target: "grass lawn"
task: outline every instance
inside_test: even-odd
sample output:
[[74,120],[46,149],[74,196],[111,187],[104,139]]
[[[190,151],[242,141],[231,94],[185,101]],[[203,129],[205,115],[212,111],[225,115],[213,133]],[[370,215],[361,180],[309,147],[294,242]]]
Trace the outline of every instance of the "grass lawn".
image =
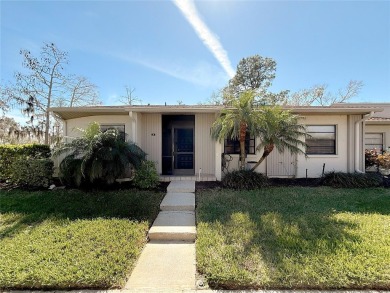
[[255,191],[241,191],[219,190],[203,191],[197,194],[197,223],[198,238],[196,243],[197,253],[198,271],[205,276],[211,287],[220,288],[307,288],[318,289],[355,288],[390,289],[390,190],[381,188],[373,189],[346,189],[290,187],[288,188],[267,188]]
[[26,289],[113,288],[123,286],[146,242],[146,232],[157,215],[164,193],[129,190],[85,193],[81,191],[69,190],[30,192],[15,190],[9,192],[0,190],[0,288]]

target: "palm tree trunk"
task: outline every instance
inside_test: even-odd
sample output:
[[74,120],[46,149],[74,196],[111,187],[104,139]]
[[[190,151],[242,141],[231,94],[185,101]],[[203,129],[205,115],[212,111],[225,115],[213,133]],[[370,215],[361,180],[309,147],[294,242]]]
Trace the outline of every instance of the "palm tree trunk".
[[241,122],[240,127],[240,135],[239,139],[240,145],[240,170],[244,170],[245,168],[245,159],[246,155],[245,142],[247,126],[245,122]]
[[264,160],[273,150],[274,148],[274,144],[272,143],[273,144],[266,145],[264,148],[263,154],[261,158],[259,160],[253,167],[251,170],[252,171],[254,171]]

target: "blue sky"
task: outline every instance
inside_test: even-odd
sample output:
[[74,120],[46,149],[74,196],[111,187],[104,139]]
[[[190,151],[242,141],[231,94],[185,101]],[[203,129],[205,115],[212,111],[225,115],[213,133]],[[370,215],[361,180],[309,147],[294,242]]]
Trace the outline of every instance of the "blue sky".
[[60,49],[68,51],[70,61],[66,72],[85,76],[98,86],[101,98],[106,106],[118,104],[118,96],[123,95],[125,84],[135,88],[135,95],[142,99],[143,104],[176,104],[179,100],[186,104],[195,104],[208,100],[212,93],[225,86],[241,58],[257,54],[274,59],[277,63],[277,73],[271,90],[276,91],[287,89],[293,91],[325,83],[331,92],[345,87],[349,80],[363,80],[364,88],[354,102],[390,102],[390,1],[185,1],[168,1],[1,1],[1,82],[12,80],[14,71],[21,69],[20,49],[25,48],[38,53],[43,42],[54,42]]

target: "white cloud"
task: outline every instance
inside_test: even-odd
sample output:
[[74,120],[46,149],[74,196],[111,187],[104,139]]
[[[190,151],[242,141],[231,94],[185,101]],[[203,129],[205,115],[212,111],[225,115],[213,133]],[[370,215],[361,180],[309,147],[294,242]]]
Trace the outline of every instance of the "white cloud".
[[200,17],[196,8],[194,4],[193,0],[173,0],[174,4],[176,5],[193,28],[198,36],[205,45],[208,48],[218,61],[229,77],[231,78],[235,75],[235,71],[232,67],[227,53],[219,41],[217,36],[213,34],[207,26]]
[[130,56],[127,54],[112,54],[111,52],[111,56],[127,61],[127,62],[136,63],[151,69],[188,82],[198,85],[206,87],[220,87],[226,83],[227,76],[224,71],[220,70],[219,67],[210,64],[206,62],[201,62],[190,68],[184,66],[176,61],[168,60],[149,60],[139,56]]

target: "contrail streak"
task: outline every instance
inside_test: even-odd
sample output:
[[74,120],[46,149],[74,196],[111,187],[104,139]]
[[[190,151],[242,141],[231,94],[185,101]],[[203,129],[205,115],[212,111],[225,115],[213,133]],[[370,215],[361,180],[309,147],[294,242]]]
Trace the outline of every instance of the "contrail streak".
[[235,71],[232,67],[226,51],[222,46],[218,39],[216,35],[214,35],[200,17],[196,8],[194,4],[193,0],[173,0],[174,4],[176,5],[187,20],[191,25],[200,39],[208,48],[220,64],[230,78],[231,78],[235,75]]

